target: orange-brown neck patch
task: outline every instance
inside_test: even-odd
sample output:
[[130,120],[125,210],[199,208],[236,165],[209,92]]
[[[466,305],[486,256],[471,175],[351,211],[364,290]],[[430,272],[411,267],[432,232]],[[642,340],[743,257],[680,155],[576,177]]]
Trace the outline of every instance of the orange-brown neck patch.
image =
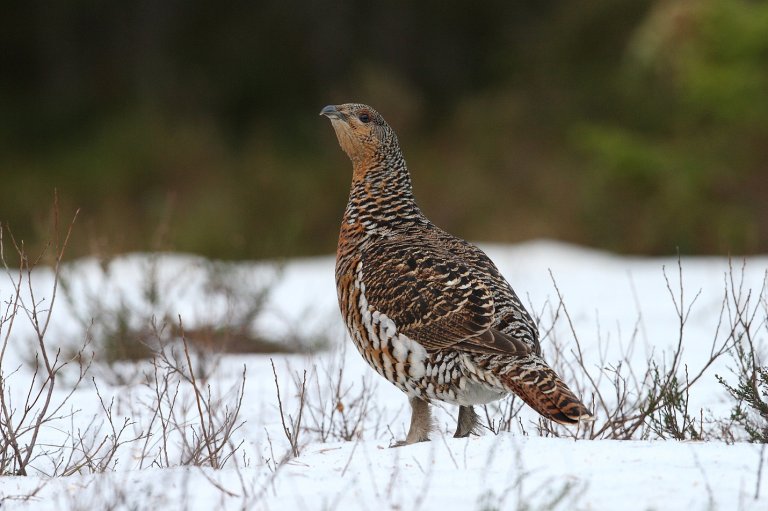
[[374,141],[360,133],[357,133],[347,122],[336,119],[332,119],[332,124],[341,147],[353,163],[353,179],[361,179],[372,166],[376,145]]

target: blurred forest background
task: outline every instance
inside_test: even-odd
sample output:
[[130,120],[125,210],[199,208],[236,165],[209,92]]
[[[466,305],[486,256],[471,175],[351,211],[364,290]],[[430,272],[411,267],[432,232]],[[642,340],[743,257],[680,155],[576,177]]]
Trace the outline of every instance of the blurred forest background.
[[206,2],[193,0],[77,1],[4,1],[0,18],[0,221],[36,249],[48,236],[53,191],[57,188],[64,217],[81,208],[69,256],[105,255],[138,250],[178,250],[231,260],[332,253],[350,184],[351,168],[326,119],[317,116],[324,105],[360,100],[379,110],[399,134],[422,208],[440,226],[471,240],[509,242],[546,237],[629,253],[751,253],[768,251],[768,2],[741,0],[567,0],[454,2],[435,1],[327,2],[304,0]]

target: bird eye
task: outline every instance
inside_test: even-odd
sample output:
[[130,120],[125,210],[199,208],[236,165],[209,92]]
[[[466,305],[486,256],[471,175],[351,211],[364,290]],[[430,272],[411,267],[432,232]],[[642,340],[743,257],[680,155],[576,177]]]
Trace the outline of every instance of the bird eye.
[[364,113],[359,114],[359,116],[358,117],[361,122],[366,123],[370,122],[370,118],[369,114],[364,112]]

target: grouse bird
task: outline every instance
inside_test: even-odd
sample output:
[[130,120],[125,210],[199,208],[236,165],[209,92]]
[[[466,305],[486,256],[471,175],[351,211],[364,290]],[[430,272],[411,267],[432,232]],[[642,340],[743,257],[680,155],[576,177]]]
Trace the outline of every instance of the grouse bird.
[[335,273],[340,310],[351,338],[368,364],[407,395],[412,409],[410,428],[402,445],[428,440],[431,427],[429,402],[437,400],[460,406],[455,437],[466,437],[480,426],[473,405],[485,404],[514,393],[542,416],[562,424],[575,424],[592,416],[589,411],[542,358],[537,327],[511,287],[488,256],[477,247],[438,228],[426,218],[414,200],[410,176],[395,133],[379,113],[365,104],[328,105],[319,113],[330,119],[341,147],[352,161],[353,173],[351,189],[339,235]]

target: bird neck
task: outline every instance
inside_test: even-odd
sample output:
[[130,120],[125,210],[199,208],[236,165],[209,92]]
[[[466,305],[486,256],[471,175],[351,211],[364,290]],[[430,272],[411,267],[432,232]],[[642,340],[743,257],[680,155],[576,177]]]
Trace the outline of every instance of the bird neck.
[[377,161],[368,161],[366,165],[354,164],[353,179],[349,199],[343,220],[345,225],[358,226],[361,234],[385,234],[387,231],[422,220],[423,216],[416,203],[413,194],[410,176],[403,158],[398,156],[394,158],[383,158]]

